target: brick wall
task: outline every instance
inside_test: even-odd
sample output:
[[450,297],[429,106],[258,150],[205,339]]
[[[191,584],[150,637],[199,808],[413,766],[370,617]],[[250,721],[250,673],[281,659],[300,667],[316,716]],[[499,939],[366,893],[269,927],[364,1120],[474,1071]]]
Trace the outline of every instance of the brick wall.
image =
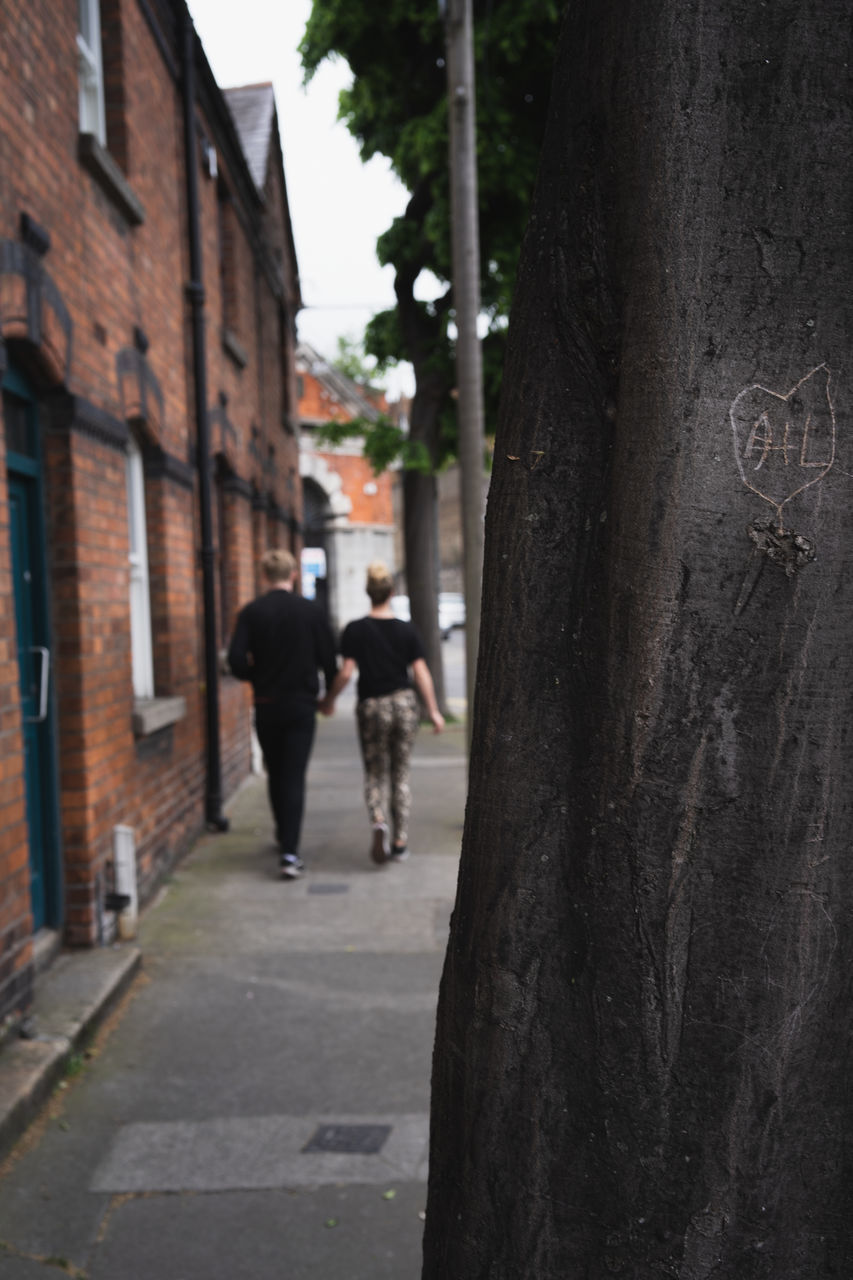
[[[57,926],[68,944],[94,945],[110,932],[102,904],[112,881],[112,833],[116,823],[132,827],[136,835],[140,898],[144,902],[204,824],[206,779],[203,616],[193,337],[186,287],[190,276],[179,47],[168,48],[183,8],[176,0],[101,0],[107,96],[107,150],[119,179],[79,157],[76,6],[71,0],[5,0],[0,45],[0,361],[27,376],[37,403],[55,680],[62,895]],[[218,623],[223,647],[232,615],[257,589],[255,563],[267,544],[293,546],[301,514],[297,439],[290,424],[296,267],[280,250],[290,242],[279,224],[276,256],[263,246],[263,215],[228,114],[202,58],[197,64],[196,125],[218,154],[219,181],[198,161],[205,311],[207,407],[212,425],[211,449],[229,482],[217,488]],[[28,847],[14,610],[3,612],[0,628],[0,1022],[27,1006],[32,982]],[[183,714],[153,732],[141,732],[132,687],[126,446],[132,432],[144,458],[155,697],[182,699]],[[223,791],[232,793],[250,768],[247,689],[226,677],[219,691]],[[11,576],[4,438],[0,429],[0,590],[11,599]],[[287,212],[276,142],[267,181],[278,198],[272,218],[282,225]],[[22,243],[22,212],[48,235],[38,249]],[[222,241],[222,191],[229,191],[227,238]],[[164,18],[155,32],[150,15]]]
[[341,478],[344,493],[351,501],[350,519],[352,523],[365,524],[390,525],[393,520],[391,489],[393,480],[389,471],[376,476],[367,460],[362,455],[346,454],[338,451],[333,455],[323,455]]
[[[357,524],[392,525],[394,518],[392,503],[392,476],[388,471],[376,476],[355,442],[350,446],[326,449],[321,445],[315,450],[329,468],[339,476],[342,482],[342,491],[351,504],[349,516],[351,522]],[[319,379],[306,369],[300,375],[299,413],[304,422],[313,423],[351,421],[352,414]],[[376,408],[388,411],[384,396],[378,393],[370,398],[376,401]]]

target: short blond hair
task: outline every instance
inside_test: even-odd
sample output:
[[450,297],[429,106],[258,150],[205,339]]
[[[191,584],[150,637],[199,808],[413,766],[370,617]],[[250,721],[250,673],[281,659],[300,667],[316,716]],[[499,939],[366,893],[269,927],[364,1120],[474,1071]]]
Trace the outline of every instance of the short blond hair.
[[393,578],[387,566],[382,561],[374,561],[368,567],[367,572],[366,591],[372,603],[376,605],[385,603],[393,593],[394,587]]
[[279,582],[290,581],[297,570],[297,563],[295,557],[288,551],[277,547],[266,551],[261,558],[260,565],[263,576],[270,582]]

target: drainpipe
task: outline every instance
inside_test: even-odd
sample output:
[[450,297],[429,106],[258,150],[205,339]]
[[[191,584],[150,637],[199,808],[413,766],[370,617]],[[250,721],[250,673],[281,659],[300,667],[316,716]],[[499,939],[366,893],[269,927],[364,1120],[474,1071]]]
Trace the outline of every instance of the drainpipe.
[[203,594],[206,722],[207,741],[205,813],[207,826],[220,831],[227,831],[229,822],[222,812],[218,685],[215,602],[215,553],[213,544],[209,430],[207,408],[205,329],[199,206],[195,114],[195,32],[190,13],[185,10],[182,50],[183,95],[190,265],[190,281],[186,289],[191,305],[194,384],[196,416]]

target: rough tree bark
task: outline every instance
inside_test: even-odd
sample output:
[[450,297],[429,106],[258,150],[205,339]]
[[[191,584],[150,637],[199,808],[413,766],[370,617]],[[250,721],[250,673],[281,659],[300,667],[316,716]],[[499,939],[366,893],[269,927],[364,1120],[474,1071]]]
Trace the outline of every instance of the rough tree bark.
[[437,606],[437,553],[438,539],[437,480],[435,475],[416,471],[405,471],[403,479],[404,516],[404,543],[407,585],[412,618],[423,641],[425,656],[433,678],[438,705],[446,711],[446,699]]
[[438,1007],[425,1280],[661,1280],[821,1280],[853,1271],[853,1215],[850,1210],[853,845],[853,581],[851,577],[851,226],[853,122],[851,14],[846,0],[572,0],[562,36],[539,185],[523,250],[488,509],[483,621],[469,794],[458,895]]

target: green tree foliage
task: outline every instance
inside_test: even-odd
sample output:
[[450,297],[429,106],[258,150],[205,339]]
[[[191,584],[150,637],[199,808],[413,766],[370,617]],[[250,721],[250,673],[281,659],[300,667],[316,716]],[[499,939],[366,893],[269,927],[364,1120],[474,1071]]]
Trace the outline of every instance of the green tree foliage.
[[370,422],[365,418],[354,418],[344,422],[328,421],[314,429],[314,437],[318,444],[334,447],[360,437],[364,439],[364,454],[377,476],[385,471],[395,462],[400,461],[405,469],[429,473],[432,468],[425,448],[421,442],[412,439],[406,434],[385,414],[380,414],[376,420]]
[[377,361],[366,358],[363,343],[349,336],[339,336],[338,341],[338,353],[333,363],[335,368],[354,382],[364,387],[377,386]]
[[[400,462],[404,468],[429,474],[433,468],[424,444],[414,439],[386,413],[380,412],[377,416],[369,418],[358,416],[342,421],[330,420],[314,427],[314,439],[319,444],[333,447],[360,438],[363,443],[363,453],[377,476],[385,471],[395,462]],[[338,354],[333,366],[357,386],[360,391],[368,392],[382,383],[376,376],[380,366],[375,357],[365,357],[364,344],[349,337],[338,337]]]
[[[391,0],[379,17],[371,0],[315,0],[300,49],[308,80],[325,58],[343,56],[353,72],[352,86],[341,94],[341,116],[359,144],[363,160],[383,154],[411,195],[407,208],[378,240],[379,261],[394,266],[397,307],[374,317],[366,330],[365,349],[383,368],[401,359],[412,362],[420,404],[412,419],[416,447],[409,460],[438,466],[455,452],[454,367],[445,34],[437,0]],[[482,310],[489,327],[483,345],[487,421],[494,421],[506,326],[518,258],[543,135],[551,73],[561,10],[558,0],[474,0],[476,61]],[[415,298],[415,284],[423,272],[431,272],[438,283],[438,296],[429,303]]]

